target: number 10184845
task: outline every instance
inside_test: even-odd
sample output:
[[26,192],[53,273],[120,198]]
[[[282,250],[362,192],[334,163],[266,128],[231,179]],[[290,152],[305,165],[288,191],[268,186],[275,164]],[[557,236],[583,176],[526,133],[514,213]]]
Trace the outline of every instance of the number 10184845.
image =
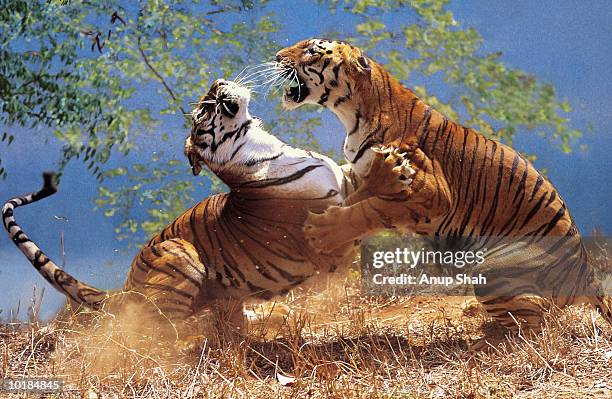
[[0,379],[0,392],[17,393],[21,392],[42,393],[58,392],[61,391],[63,384],[62,380],[55,378],[47,378],[27,377],[25,378],[12,378]]

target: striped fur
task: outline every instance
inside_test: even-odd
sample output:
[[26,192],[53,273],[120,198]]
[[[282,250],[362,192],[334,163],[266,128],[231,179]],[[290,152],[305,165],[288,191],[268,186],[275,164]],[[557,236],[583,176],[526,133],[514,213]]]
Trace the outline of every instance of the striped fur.
[[[260,122],[248,113],[249,91],[232,82],[216,81],[193,112],[193,129],[186,142],[185,151],[195,174],[205,164],[230,187],[230,192],[209,197],[189,209],[149,241],[140,251],[132,262],[127,280],[121,291],[143,294],[170,320],[182,320],[206,308],[231,304],[234,310],[231,320],[241,324],[242,302],[248,298],[268,299],[288,291],[316,274],[334,271],[338,267],[349,264],[353,253],[353,243],[332,254],[317,254],[304,239],[303,226],[309,211],[321,212],[329,206],[339,204],[351,189],[340,167],[327,157],[288,146],[263,130]],[[37,269],[53,286],[76,302],[98,309],[107,294],[78,281],[61,270],[30,241],[16,224],[13,215],[13,207],[40,200],[56,191],[47,174],[43,190],[31,195],[10,200],[3,208],[4,223],[10,236]]]
[[[398,227],[429,236],[437,244],[458,249],[488,248],[485,270],[495,277],[493,284],[475,289],[477,295],[491,316],[510,328],[517,327],[516,319],[531,327],[539,326],[542,310],[553,304],[561,306],[581,302],[594,303],[610,321],[612,313],[588,262],[580,234],[562,198],[548,179],[517,151],[450,120],[424,103],[410,90],[404,87],[380,65],[367,57],[357,48],[343,42],[313,39],[300,42],[277,53],[279,73],[295,72],[300,84],[300,96],[290,89],[285,92],[284,102],[285,108],[294,109],[305,103],[320,104],[336,114],[345,127],[344,155],[350,164],[357,191],[345,201],[344,207],[331,207],[323,215],[310,215],[306,229],[307,237],[317,249],[325,252],[382,229]],[[548,279],[550,295],[543,295],[539,283]],[[528,248],[516,249],[516,243],[529,243]]]

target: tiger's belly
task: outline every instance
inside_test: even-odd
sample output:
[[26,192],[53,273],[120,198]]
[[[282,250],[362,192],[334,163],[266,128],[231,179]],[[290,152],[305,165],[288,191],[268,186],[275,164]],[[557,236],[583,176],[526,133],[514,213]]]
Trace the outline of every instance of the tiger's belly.
[[350,263],[350,256],[342,256],[338,254],[319,255],[308,245],[303,232],[303,227],[308,211],[315,209],[319,211],[337,202],[333,199],[311,199],[307,205],[303,199],[272,199],[260,201],[243,200],[230,198],[219,217],[208,226],[208,232],[215,232],[215,236],[207,234],[205,241],[213,248],[208,264],[215,273],[215,278],[231,291],[236,290],[241,294],[245,292],[256,297],[267,298],[285,292],[305,281],[317,273],[331,271]]
[[[242,298],[249,297],[266,299],[284,293],[315,275],[331,271],[350,264],[354,252],[350,249],[331,254],[317,254],[304,238],[303,227],[309,211],[321,212],[331,205],[340,204],[343,200],[340,187],[341,171],[325,166],[309,169],[312,173],[307,180],[300,182],[299,178],[279,186],[246,188],[210,197],[188,210],[149,242],[135,258],[126,287],[142,291],[146,280],[158,274],[167,285],[171,280],[167,276],[182,274],[177,270],[177,262],[165,247],[171,241],[179,240],[192,249],[187,260],[190,268],[196,267],[197,295],[203,303],[215,298]],[[185,252],[178,243],[174,252]],[[193,301],[194,294],[190,293],[189,301]],[[174,292],[174,297],[181,294]]]

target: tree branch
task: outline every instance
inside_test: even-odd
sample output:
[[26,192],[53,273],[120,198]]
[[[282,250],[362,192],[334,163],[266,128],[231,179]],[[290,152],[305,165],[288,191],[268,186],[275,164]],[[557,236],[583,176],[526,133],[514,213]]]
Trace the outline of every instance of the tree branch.
[[[145,64],[161,83],[165,89],[176,103],[177,98],[170,86],[167,83],[164,78],[155,68],[150,62],[143,49],[141,45],[141,38],[139,35],[137,38],[137,47]],[[179,107],[183,114],[188,114],[183,107],[180,104]]]

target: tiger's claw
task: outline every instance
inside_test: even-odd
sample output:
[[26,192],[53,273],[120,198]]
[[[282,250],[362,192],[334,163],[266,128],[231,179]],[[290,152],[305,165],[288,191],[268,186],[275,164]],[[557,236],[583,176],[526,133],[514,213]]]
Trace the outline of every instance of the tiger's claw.
[[303,229],[306,240],[311,247],[318,253],[330,253],[341,247],[353,239],[349,236],[344,237],[344,233],[350,230],[341,228],[345,222],[343,219],[343,208],[338,206],[331,206],[324,212],[320,214],[310,212]]
[[381,145],[372,148],[376,155],[372,162],[367,180],[368,187],[368,191],[374,195],[384,195],[391,196],[409,192],[412,183],[417,172],[412,166],[410,162],[408,153],[395,146],[387,146]]

